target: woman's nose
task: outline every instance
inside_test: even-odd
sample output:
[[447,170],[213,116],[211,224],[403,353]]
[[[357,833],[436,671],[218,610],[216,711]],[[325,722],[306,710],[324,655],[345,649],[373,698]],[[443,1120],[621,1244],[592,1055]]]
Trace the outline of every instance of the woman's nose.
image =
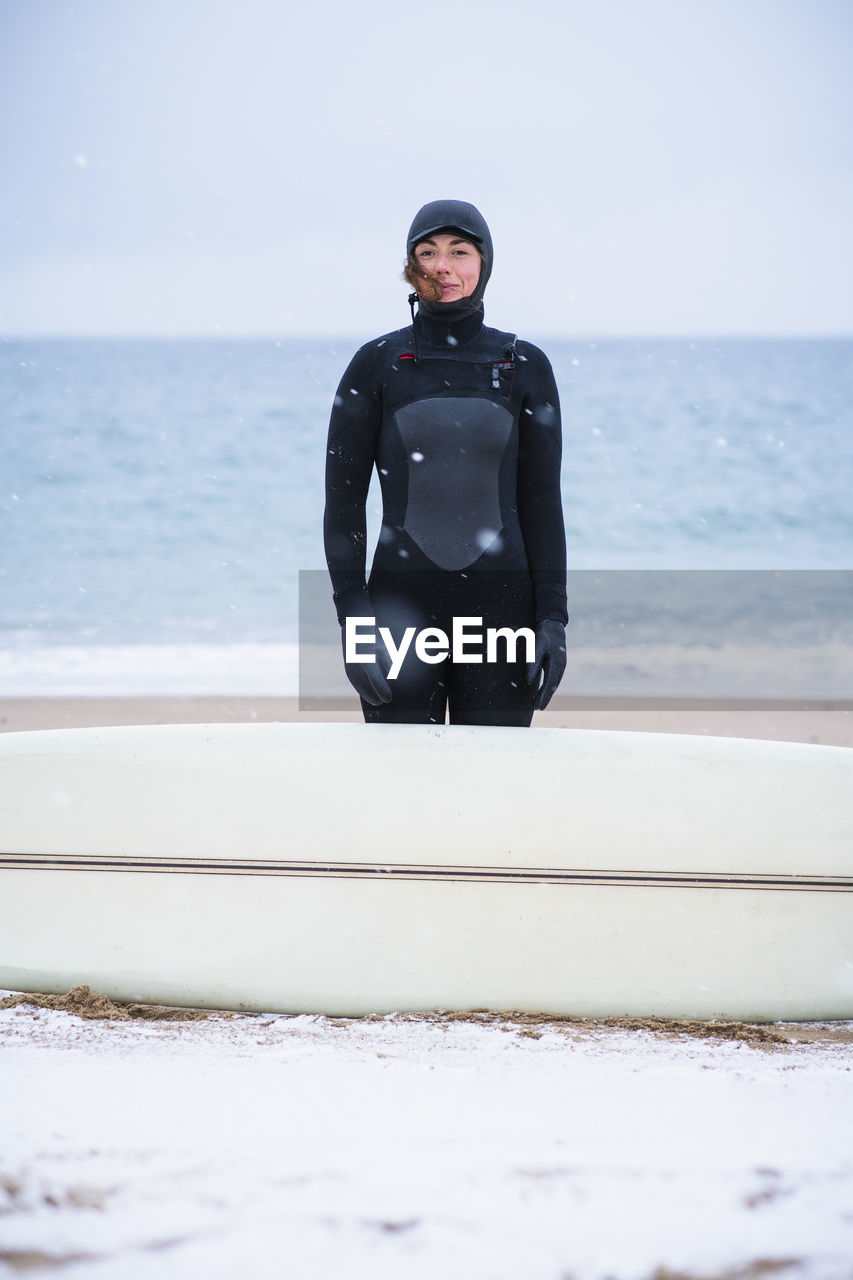
[[450,269],[449,261],[445,257],[441,256],[438,259],[435,269],[437,273],[447,273]]

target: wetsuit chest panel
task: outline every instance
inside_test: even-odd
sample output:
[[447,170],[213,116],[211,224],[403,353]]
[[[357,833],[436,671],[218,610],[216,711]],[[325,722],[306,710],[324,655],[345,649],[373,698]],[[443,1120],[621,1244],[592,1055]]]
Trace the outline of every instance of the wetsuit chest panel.
[[499,534],[502,524],[499,491],[500,468],[513,427],[513,417],[509,410],[489,399],[474,397],[440,397],[411,402],[393,415],[408,459],[408,496],[404,529],[423,551],[440,569],[461,570],[478,559]]

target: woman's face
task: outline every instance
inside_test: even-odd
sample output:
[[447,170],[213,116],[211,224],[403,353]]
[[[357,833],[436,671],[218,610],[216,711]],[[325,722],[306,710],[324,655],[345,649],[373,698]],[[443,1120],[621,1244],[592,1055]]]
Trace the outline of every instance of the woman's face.
[[443,302],[449,302],[470,296],[475,290],[479,280],[482,260],[479,252],[470,241],[450,233],[438,233],[418,243],[414,252],[415,259],[423,274],[437,281],[441,285]]

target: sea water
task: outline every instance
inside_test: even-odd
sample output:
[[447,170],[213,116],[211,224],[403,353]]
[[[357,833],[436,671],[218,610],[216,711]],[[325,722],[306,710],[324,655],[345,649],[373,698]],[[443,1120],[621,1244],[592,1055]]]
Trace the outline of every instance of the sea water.
[[[323,572],[322,526],[325,437],[334,390],[359,340],[223,340],[27,339],[0,342],[0,689],[5,695],[50,692],[294,692],[297,666],[299,575]],[[666,616],[656,644],[723,646],[735,636],[751,636],[756,664],[762,647],[849,645],[853,553],[853,343],[845,340],[576,340],[545,341],[561,394],[564,426],[563,492],[570,572],[571,642],[581,651],[636,644]],[[820,694],[838,693],[846,658],[837,656]],[[696,634],[696,619],[710,599],[714,638]],[[371,536],[378,531],[379,501],[375,485],[368,504]]]

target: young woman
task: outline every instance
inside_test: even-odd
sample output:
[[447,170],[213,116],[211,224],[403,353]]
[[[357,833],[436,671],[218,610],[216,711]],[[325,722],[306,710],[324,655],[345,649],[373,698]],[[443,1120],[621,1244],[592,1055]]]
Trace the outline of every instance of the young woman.
[[[325,545],[348,677],[359,694],[366,721],[452,723],[529,726],[535,708],[545,708],[565,669],[566,583],[565,537],[560,494],[561,431],[558,395],[550,364],[539,348],[485,325],[482,299],[492,269],[493,251],[489,227],[475,206],[453,199],[427,203],[416,215],[408,235],[405,277],[416,291],[409,296],[413,324],[369,342],[356,353],[339,386],[331,416],[326,459]],[[366,582],[366,498],[374,465],[378,469],[383,499],[383,520],[370,574]]]

